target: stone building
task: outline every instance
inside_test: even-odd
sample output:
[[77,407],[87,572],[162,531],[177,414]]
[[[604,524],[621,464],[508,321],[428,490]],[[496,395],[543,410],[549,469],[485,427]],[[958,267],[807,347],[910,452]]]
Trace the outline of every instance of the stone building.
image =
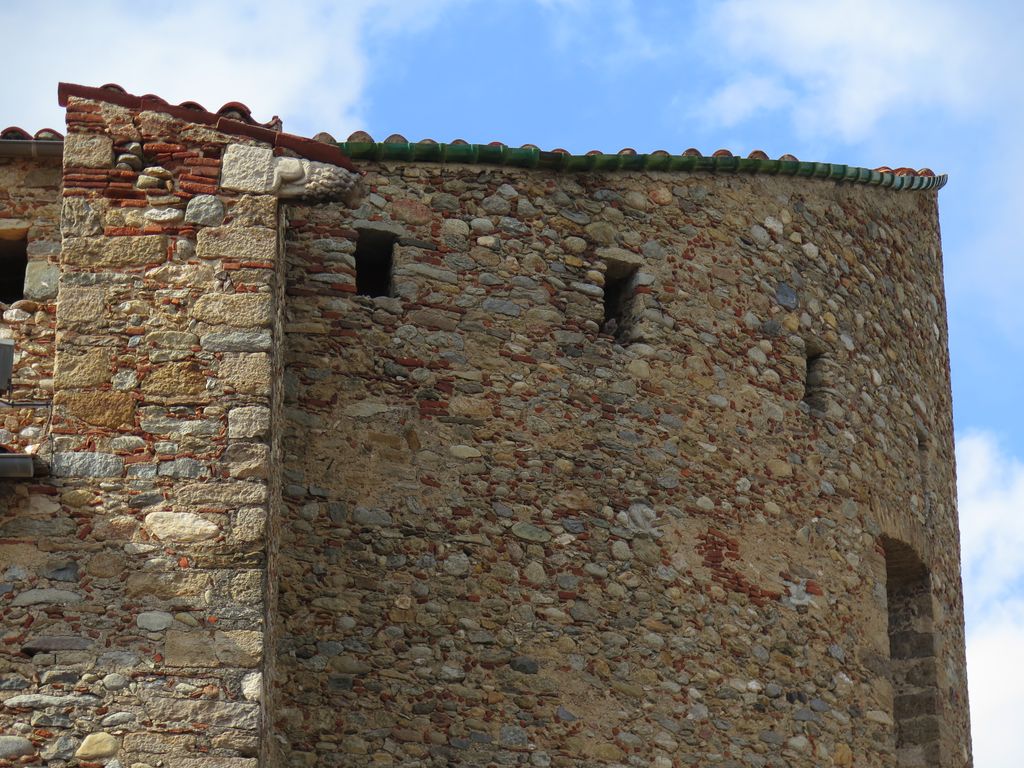
[[491,145],[294,137],[233,103],[215,113],[117,89],[61,85],[68,133],[5,131],[0,142],[0,337],[14,341],[14,369],[0,444],[0,765],[240,768],[263,766],[753,766],[970,766],[946,326],[936,199],[944,176],[715,153],[584,155]]

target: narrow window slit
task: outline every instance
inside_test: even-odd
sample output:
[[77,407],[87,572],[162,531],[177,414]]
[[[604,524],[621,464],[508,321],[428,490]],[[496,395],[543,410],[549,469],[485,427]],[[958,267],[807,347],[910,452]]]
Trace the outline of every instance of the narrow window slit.
[[604,297],[603,304],[604,312],[601,331],[616,338],[622,337],[629,323],[630,308],[636,283],[637,267],[625,268],[616,263],[609,263],[605,274]]
[[824,413],[828,408],[827,391],[828,381],[827,358],[825,349],[812,342],[807,342],[806,347],[806,368],[803,400],[807,405],[812,413]]
[[356,267],[356,291],[358,295],[373,297],[385,297],[393,295],[392,287],[393,277],[394,248],[398,238],[392,233],[371,230],[359,230],[355,253]]
[[893,715],[896,732],[896,768],[914,768],[939,764],[939,732],[940,698],[938,690],[930,574],[927,567],[909,545],[893,539],[883,538],[886,567],[886,587],[888,610],[888,631],[890,650],[890,672],[894,703]]
[[24,298],[24,288],[27,264],[27,239],[22,238],[14,240],[0,239],[0,302],[10,304]]

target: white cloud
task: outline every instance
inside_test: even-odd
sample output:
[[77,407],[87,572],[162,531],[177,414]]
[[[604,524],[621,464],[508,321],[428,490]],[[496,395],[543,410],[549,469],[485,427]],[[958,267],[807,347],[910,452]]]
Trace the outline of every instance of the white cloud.
[[534,0],[547,16],[544,31],[550,41],[559,52],[573,57],[577,64],[609,72],[620,72],[643,62],[655,60],[671,54],[674,42],[658,41],[657,31],[645,29],[639,19],[637,8],[633,0],[607,0],[602,3],[589,3],[585,0]]
[[1024,462],[1006,452],[992,434],[975,432],[957,439],[958,493],[966,609],[969,615],[967,645],[968,671],[975,764],[987,768],[1016,768],[1024,751],[1024,732],[1018,727],[1019,713],[1024,710],[1024,663],[1017,652],[1024,644],[1024,601],[1019,594],[1024,571]]
[[1024,494],[1024,463],[1004,451],[994,437],[987,433],[973,432],[957,439],[958,494],[964,581],[968,610],[979,622],[996,609],[999,602],[1018,592],[1024,579]]
[[937,106],[960,114],[975,104],[990,67],[987,33],[971,18],[966,6],[940,0],[790,0],[767,3],[762,0],[726,0],[711,7],[707,34],[721,45],[711,55],[726,74],[726,81],[695,113],[725,126],[736,119],[735,95],[744,84],[759,79],[770,84],[770,91],[785,97],[773,104],[766,96],[756,97],[743,118],[774,109],[788,113],[797,132],[804,136],[834,136],[851,143],[867,137],[879,120],[896,110],[912,119],[915,108]]
[[762,110],[774,108],[777,104],[787,102],[794,95],[775,78],[750,74],[742,74],[715,93],[706,103],[704,107],[710,114],[714,115],[721,126],[730,128],[750,118]]
[[1018,768],[1024,749],[1024,730],[1019,727],[1021,713],[1024,709],[1024,667],[1019,658],[1019,650],[1024,647],[1024,602],[1016,601],[1002,606],[998,615],[976,628],[968,637],[967,649],[974,764],[986,768]]
[[148,7],[141,14],[138,5],[126,2],[57,2],[47,5],[48,23],[40,23],[38,8],[29,4],[5,4],[0,12],[0,27],[18,32],[10,37],[4,52],[9,68],[17,66],[17,76],[8,72],[0,86],[0,121],[33,131],[46,125],[63,131],[63,115],[56,103],[56,84],[60,80],[91,85],[116,82],[132,93],[153,93],[174,103],[191,99],[214,111],[227,101],[242,101],[254,110],[254,118],[263,121],[278,113],[284,120],[286,130],[305,134],[326,130],[340,138],[363,126],[360,104],[370,74],[365,45],[367,35],[392,36],[420,33],[436,22],[455,0],[353,0],[340,5],[327,2],[292,3],[288,7],[260,2],[218,3],[187,2]]

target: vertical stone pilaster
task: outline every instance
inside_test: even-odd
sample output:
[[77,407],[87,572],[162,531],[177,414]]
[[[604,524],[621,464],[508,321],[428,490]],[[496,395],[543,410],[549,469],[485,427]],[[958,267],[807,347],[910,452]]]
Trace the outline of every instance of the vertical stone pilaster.
[[[95,760],[116,756],[124,764],[153,764],[172,752],[196,765],[244,767],[259,765],[267,590],[268,520],[274,497],[271,464],[274,404],[274,349],[278,342],[279,248],[277,201],[273,196],[222,193],[216,183],[222,150],[211,131],[200,144],[186,138],[188,125],[167,117],[72,100],[64,170],[64,218],[57,333],[53,473],[62,505],[77,522],[77,538],[91,553],[78,631],[97,640],[75,658],[74,675],[93,682],[81,706],[101,706],[118,717],[78,719],[71,743]],[[124,683],[107,686],[111,673]]]

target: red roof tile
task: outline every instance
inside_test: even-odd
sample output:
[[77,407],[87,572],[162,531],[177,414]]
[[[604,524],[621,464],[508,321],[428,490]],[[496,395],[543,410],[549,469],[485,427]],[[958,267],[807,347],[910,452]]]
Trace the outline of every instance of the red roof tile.
[[21,128],[16,126],[11,126],[0,131],[0,140],[43,141],[63,141],[63,135],[55,130],[48,128],[44,128],[39,130],[33,135]]
[[133,96],[116,84],[108,84],[99,88],[61,82],[58,87],[58,101],[61,106],[66,106],[70,96],[109,103],[132,109],[147,109],[164,113],[182,120],[209,125],[224,133],[249,137],[271,144],[276,148],[292,150],[304,158],[340,166],[354,172],[359,172],[351,161],[337,146],[283,132],[281,120],[276,116],[266,123],[259,123],[254,120],[248,107],[240,102],[228,102],[215,113],[206,111],[197,102],[187,101],[176,106],[155,95]]

